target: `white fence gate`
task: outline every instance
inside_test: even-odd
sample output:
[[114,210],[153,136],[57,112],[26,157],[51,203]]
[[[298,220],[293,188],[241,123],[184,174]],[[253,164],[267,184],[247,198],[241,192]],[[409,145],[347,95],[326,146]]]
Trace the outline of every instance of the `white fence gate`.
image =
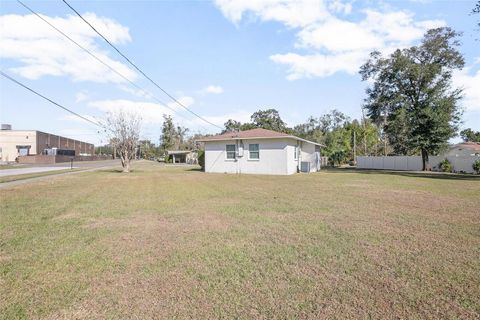
[[[418,171],[422,170],[422,156],[359,156],[357,159],[357,168],[362,169],[398,170],[403,171]],[[454,172],[459,172],[474,173],[472,166],[475,160],[480,160],[480,156],[430,156],[429,161],[433,171],[440,171],[439,164],[442,160],[447,159],[452,164]]]

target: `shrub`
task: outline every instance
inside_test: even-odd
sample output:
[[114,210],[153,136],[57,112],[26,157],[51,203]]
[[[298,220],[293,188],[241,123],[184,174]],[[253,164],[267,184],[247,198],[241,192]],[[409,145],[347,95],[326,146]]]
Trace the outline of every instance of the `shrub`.
[[480,159],[475,161],[474,162],[473,164],[472,167],[477,174],[480,174]]
[[443,159],[439,164],[439,168],[440,168],[442,172],[451,172],[453,171],[453,167],[449,160],[447,159]]
[[198,153],[198,163],[201,167],[202,171],[206,170],[205,169],[205,154],[204,150],[199,150]]
[[333,166],[335,166],[335,164],[341,165],[343,163],[347,160],[347,156],[345,152],[342,150],[341,150],[333,152],[330,156],[329,159]]

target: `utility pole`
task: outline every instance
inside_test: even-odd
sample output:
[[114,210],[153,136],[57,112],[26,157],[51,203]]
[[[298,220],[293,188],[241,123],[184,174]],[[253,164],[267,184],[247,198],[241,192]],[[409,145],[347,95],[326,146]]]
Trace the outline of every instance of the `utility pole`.
[[384,156],[387,156],[387,137],[385,131],[386,126],[387,122],[387,113],[385,110],[383,121],[383,127],[384,149]]
[[354,165],[358,164],[357,163],[356,158],[356,132],[354,129],[353,133],[354,147],[353,146],[354,161]]
[[364,150],[364,156],[367,156],[367,133],[366,120],[363,106],[362,108],[362,113],[363,123],[364,131],[363,129]]

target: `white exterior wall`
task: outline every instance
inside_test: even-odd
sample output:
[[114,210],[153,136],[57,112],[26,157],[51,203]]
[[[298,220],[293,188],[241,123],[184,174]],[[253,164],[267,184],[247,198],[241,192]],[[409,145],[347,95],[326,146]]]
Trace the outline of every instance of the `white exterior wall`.
[[[315,172],[319,170],[321,168],[317,168],[317,156],[315,153],[315,145],[310,143],[302,142],[301,143],[301,153],[299,163],[302,162],[309,162],[310,164],[310,172]],[[320,156],[319,154],[318,157]]]
[[[294,160],[294,147],[298,142],[294,139],[276,139],[239,140],[221,141],[209,141],[205,143],[205,172],[228,173],[264,174],[279,175],[284,175],[296,173],[298,160]],[[234,144],[238,147],[243,141],[243,156],[238,157],[234,160],[226,159],[226,144]],[[301,153],[300,159],[313,159],[315,162],[315,145],[303,142],[303,146],[311,146]],[[249,144],[259,144],[260,160],[249,159]],[[311,164],[312,171],[316,171],[314,164]],[[309,149],[313,149],[313,155],[309,154]]]
[[37,146],[37,138],[36,131],[32,130],[0,130],[0,146],[1,150],[0,155],[0,161],[5,162],[14,162],[18,154],[17,145],[31,146],[29,153],[33,155],[36,154]]
[[293,140],[291,141],[290,141],[286,148],[286,153],[287,157],[286,162],[287,160],[287,174],[292,174],[297,173],[298,160],[294,158],[295,149],[295,145],[297,145],[297,141]]

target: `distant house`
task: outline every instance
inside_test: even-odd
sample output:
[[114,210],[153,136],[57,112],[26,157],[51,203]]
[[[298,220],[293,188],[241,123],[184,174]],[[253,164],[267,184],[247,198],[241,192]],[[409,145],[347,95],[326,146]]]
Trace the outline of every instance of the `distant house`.
[[465,156],[480,156],[480,143],[478,142],[462,142],[464,143],[459,143],[452,146],[448,150],[445,155],[448,156],[456,157]]
[[237,132],[231,132],[219,135],[206,137],[197,141],[205,143],[205,172],[230,173],[262,174],[281,175],[287,175],[299,172],[315,172],[320,170],[320,150],[323,145],[300,138],[289,134],[259,128]]

